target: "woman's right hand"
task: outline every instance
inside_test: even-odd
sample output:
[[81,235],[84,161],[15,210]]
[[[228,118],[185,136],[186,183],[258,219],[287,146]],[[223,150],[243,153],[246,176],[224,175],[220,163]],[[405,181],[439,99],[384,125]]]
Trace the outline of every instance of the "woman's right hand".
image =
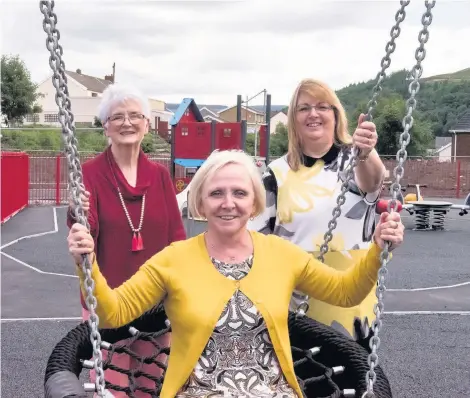
[[90,233],[85,226],[79,223],[74,223],[69,231],[68,240],[69,252],[73,257],[77,265],[82,263],[82,254],[88,254],[90,263],[93,263],[94,242],[93,238]]
[[[80,197],[82,204],[82,209],[83,207],[85,217],[88,218],[88,214],[90,207],[90,193],[89,191],[85,191],[82,193],[80,193]],[[69,200],[69,204],[70,208],[73,212],[75,208],[75,205],[71,197]]]

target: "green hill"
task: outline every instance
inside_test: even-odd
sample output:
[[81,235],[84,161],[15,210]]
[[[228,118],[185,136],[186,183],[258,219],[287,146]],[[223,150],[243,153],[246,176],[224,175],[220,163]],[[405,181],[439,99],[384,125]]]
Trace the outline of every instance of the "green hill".
[[437,75],[421,79],[424,81],[443,81],[441,80],[455,81],[470,80],[470,68],[468,68],[452,73]]
[[[429,123],[433,136],[445,136],[462,115],[470,108],[470,67],[457,72],[433,76],[422,79],[417,97],[416,117]],[[366,110],[366,105],[372,95],[372,90],[376,82],[375,80],[353,84],[336,91],[344,106],[352,123],[357,113]],[[409,97],[408,87],[410,82],[408,70],[401,70],[389,75],[382,84],[383,89],[379,96],[379,103],[388,99],[400,97],[405,100]]]

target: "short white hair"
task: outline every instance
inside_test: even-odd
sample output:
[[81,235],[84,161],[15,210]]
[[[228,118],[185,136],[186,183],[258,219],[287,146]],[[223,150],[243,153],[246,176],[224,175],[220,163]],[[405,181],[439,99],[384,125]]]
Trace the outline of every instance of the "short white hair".
[[243,166],[250,177],[253,184],[254,196],[254,212],[252,216],[256,217],[264,211],[266,204],[266,192],[259,172],[252,157],[240,150],[226,150],[222,151],[216,150],[211,154],[199,169],[191,181],[188,202],[188,209],[193,216],[198,217],[204,216],[200,213],[200,209],[202,202],[202,191],[204,183],[211,179],[216,172],[227,165],[231,164],[235,164]]
[[103,125],[106,123],[111,111],[112,107],[118,104],[120,104],[128,100],[135,100],[140,104],[142,113],[149,119],[151,111],[148,98],[147,98],[135,87],[118,84],[111,84],[104,90],[98,111],[98,116]]

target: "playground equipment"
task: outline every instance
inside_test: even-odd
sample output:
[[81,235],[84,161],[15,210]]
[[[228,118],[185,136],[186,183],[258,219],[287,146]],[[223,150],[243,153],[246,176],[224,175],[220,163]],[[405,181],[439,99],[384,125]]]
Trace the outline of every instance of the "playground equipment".
[[[178,192],[176,196],[179,210],[182,216],[188,218],[188,220],[195,220],[199,221],[200,219],[195,218],[191,216],[188,212],[188,196],[190,191],[191,183],[190,181],[193,175],[182,178],[183,177],[175,177],[175,184]],[[254,158],[254,161],[261,175],[263,174],[266,169],[266,165],[264,161]],[[199,168],[200,166],[196,167]]]
[[[388,271],[387,266],[390,259],[390,247],[387,241],[381,254],[381,267],[378,273],[378,285],[376,291],[378,301],[374,309],[376,317],[371,326],[372,336],[366,336],[362,345],[350,340],[336,331],[305,316],[306,309],[302,308],[296,313],[290,312],[288,318],[290,340],[296,375],[306,397],[336,397],[391,398],[391,389],[378,363],[378,348],[381,342],[378,335],[383,325],[381,319],[384,309],[385,279]],[[159,306],[125,327],[113,330],[99,329],[99,320],[95,311],[97,304],[88,256],[84,255],[81,267],[85,275],[86,303],[90,313],[90,319],[76,327],[56,345],[46,367],[45,389],[47,398],[86,396],[86,392],[96,392],[100,398],[106,395],[106,387],[117,388],[104,380],[104,369],[110,368],[110,360],[115,352],[128,352],[127,348],[113,344],[129,336],[131,340],[142,339],[149,341],[171,331],[163,308]],[[54,73],[53,80],[69,168],[70,187],[74,204],[75,218],[83,225],[89,227],[79,195],[83,189],[81,168],[75,134],[74,118],[71,108],[64,63],[62,59],[63,50],[59,43],[59,34],[53,1],[40,1],[40,10],[44,16],[43,27],[47,35],[46,47],[50,52],[50,66]],[[413,123],[413,112],[416,106],[416,101],[425,53],[424,45],[429,39],[428,27],[432,21],[431,11],[436,1],[426,1],[426,10],[422,18],[423,27],[418,37],[420,44],[415,54],[416,62],[410,74],[409,97],[406,104],[407,112],[403,120],[403,131],[400,136],[400,148],[397,153],[397,165],[394,171],[395,181],[392,185],[392,198],[387,207],[388,212],[395,211],[407,154],[406,149],[411,137],[409,132]],[[155,381],[157,387],[149,392],[147,388],[139,389],[155,396],[160,394],[166,365],[155,360],[161,352],[169,353],[170,349],[156,345],[156,355],[149,358],[140,358],[132,353],[134,358],[147,363],[155,363],[163,372],[162,377],[155,377],[139,369],[127,370],[112,366],[113,370],[127,374],[131,386],[118,389],[132,395],[135,390],[135,378],[143,376]],[[410,1],[401,1],[401,6],[395,17],[396,23],[390,32],[391,38],[386,47],[386,55],[382,61],[372,98],[368,105],[367,120],[371,118],[386,70],[390,64],[390,55],[395,49],[395,40],[400,34],[399,24],[405,19],[405,8]],[[358,153],[354,147],[350,168],[344,182],[321,248],[320,260],[324,261],[343,204],[348,186],[353,177]],[[94,369],[96,373],[96,381],[82,386],[78,378],[83,368]],[[103,361],[101,349],[107,350],[109,354],[107,360]],[[269,148],[269,134],[267,134],[266,148]],[[93,360],[84,359],[92,356]]]
[[[407,184],[407,188],[411,187],[415,188],[416,193],[409,193],[403,196],[406,189],[402,188],[398,196],[397,205],[395,211],[399,212],[405,210],[411,215],[415,214],[415,226],[414,230],[419,231],[441,231],[446,229],[444,227],[446,216],[451,210],[459,210],[459,216],[465,216],[470,210],[470,192],[466,197],[463,204],[454,204],[450,202],[434,200],[430,201],[424,199],[421,193],[421,188],[426,187],[426,184]],[[376,213],[379,214],[387,210],[387,206],[388,200],[382,199],[378,201],[376,208]]]
[[[185,97],[170,121],[171,131],[171,174],[175,184],[177,195],[181,195],[187,188],[194,174],[214,150],[246,149],[247,121],[241,118],[242,103],[240,94],[237,98],[237,121],[232,123],[226,122],[222,123],[214,121],[206,122],[202,116],[194,99]],[[260,144],[260,156],[255,158],[259,162],[267,163],[269,151],[269,127],[271,96],[267,94],[266,118],[266,124],[261,125],[259,130]]]
[[[238,94],[237,99],[236,116],[237,122],[231,123],[205,122],[193,98],[185,98],[180,105],[170,121],[171,129],[171,172],[175,185],[178,204],[181,214],[189,219],[194,220],[187,211],[187,203],[191,179],[210,154],[215,150],[241,149],[246,151],[247,121],[242,119],[242,109],[243,105],[242,96]],[[269,143],[271,95],[266,93],[266,105],[265,124],[260,125],[256,133],[260,139],[259,155],[253,158],[262,175],[266,167],[269,157]]]

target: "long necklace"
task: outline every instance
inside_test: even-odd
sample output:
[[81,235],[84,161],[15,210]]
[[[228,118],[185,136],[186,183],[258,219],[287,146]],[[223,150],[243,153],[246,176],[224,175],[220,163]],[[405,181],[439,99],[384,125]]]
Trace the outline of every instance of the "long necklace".
[[113,175],[120,200],[123,209],[128,221],[130,227],[133,233],[132,242],[132,252],[140,251],[144,249],[143,240],[141,234],[143,223],[145,207],[145,201],[146,195],[144,194],[142,198],[141,214],[140,215],[139,225],[137,229],[134,226],[130,217],[128,210],[126,206],[122,195],[115,175],[109,158],[109,152],[108,155],[108,160],[111,171]]

